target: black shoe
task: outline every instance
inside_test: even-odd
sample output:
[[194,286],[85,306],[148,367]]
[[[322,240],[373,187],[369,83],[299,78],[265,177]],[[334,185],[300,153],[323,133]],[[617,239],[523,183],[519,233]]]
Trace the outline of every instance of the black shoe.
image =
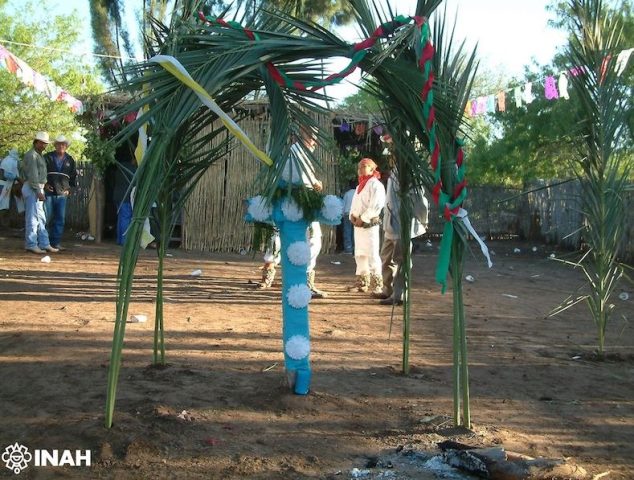
[[312,289],[311,290],[311,298],[314,299],[321,299],[329,297],[327,293],[314,288]]
[[379,304],[382,305],[395,305],[399,306],[403,304],[403,301],[399,299],[400,300],[395,300],[394,298],[390,296],[390,297],[380,300]]
[[392,295],[384,292],[376,293],[377,292],[372,292],[371,294],[372,298],[384,300],[392,297]]

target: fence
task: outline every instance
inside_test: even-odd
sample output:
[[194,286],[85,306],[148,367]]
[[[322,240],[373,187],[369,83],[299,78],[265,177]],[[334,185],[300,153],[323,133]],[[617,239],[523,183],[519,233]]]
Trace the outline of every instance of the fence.
[[[241,145],[226,154],[224,159],[211,166],[194,189],[185,206],[183,214],[182,237],[183,247],[189,250],[236,252],[251,246],[253,227],[244,223],[243,200],[259,193],[256,183],[257,174],[262,165]],[[337,167],[333,155],[325,149],[317,147],[315,154],[322,168],[318,170],[317,176],[323,182],[325,193],[338,194],[340,190],[337,180]],[[241,122],[241,127],[259,148],[264,148],[269,120],[268,116],[263,116]],[[335,251],[337,240],[337,229],[332,227],[322,226],[322,251],[326,252]],[[330,119],[324,116],[317,118],[321,128],[331,128]]]
[[[496,186],[470,187],[470,194],[465,203],[471,221],[480,235],[484,235],[490,239],[525,239],[558,245],[570,249],[581,248],[583,219],[580,210],[580,185],[576,182],[552,183],[547,189],[545,183],[533,184],[531,193],[525,194],[518,190]],[[250,246],[253,228],[243,221],[243,200],[257,193],[257,187],[254,183],[260,165],[243,149],[237,148],[222,161],[212,166],[195,188],[184,209],[181,228],[182,247],[188,250],[235,252]],[[69,198],[67,206],[67,230],[86,231],[89,227],[87,211],[94,168],[90,163],[79,163],[78,168],[77,189]],[[620,258],[629,262],[634,261],[634,193],[629,191],[626,198],[624,223],[626,231]],[[327,193],[337,193],[341,190],[336,180],[337,166],[330,152],[318,149],[316,153],[323,166],[322,177]],[[337,228],[323,226],[323,252],[333,252],[337,247]],[[443,228],[443,219],[432,209],[429,236],[440,236]],[[243,126],[248,135],[260,142],[261,122],[248,120]],[[11,218],[13,225],[20,221],[14,210]]]
[[76,182],[77,186],[73,191],[72,195],[68,197],[66,209],[66,227],[74,231],[86,231],[89,229],[88,208],[91,192],[91,186],[95,170],[93,164],[88,162],[80,162],[77,166],[77,177]]

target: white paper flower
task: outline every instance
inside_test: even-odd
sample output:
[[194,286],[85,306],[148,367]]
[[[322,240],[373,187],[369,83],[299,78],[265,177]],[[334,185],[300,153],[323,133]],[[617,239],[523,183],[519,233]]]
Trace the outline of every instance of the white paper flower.
[[325,219],[329,221],[335,221],[341,218],[343,211],[343,204],[342,200],[338,197],[334,195],[326,195],[324,199],[323,204],[321,211],[321,216]]
[[285,218],[290,221],[295,222],[301,220],[303,217],[303,212],[299,206],[294,200],[290,199],[285,199],[281,205],[281,209],[283,213]]
[[291,307],[299,309],[307,307],[312,296],[311,291],[305,284],[297,284],[290,287],[287,293],[287,301]]
[[300,266],[308,264],[310,260],[310,247],[308,243],[304,241],[296,241],[289,246],[287,250],[287,255],[289,260],[293,265]]
[[259,195],[250,199],[249,198],[247,212],[252,217],[254,221],[259,222],[263,222],[270,221],[272,213],[272,209],[271,205],[267,204],[266,199]]
[[300,360],[305,358],[309,355],[310,351],[310,343],[308,338],[302,335],[294,335],[288,339],[285,345],[285,351],[289,357],[295,360]]

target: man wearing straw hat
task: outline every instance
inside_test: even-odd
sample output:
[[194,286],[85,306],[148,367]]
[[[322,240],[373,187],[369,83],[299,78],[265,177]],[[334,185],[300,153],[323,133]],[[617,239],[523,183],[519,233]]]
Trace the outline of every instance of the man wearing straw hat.
[[45,186],[45,192],[46,196],[45,209],[49,230],[50,242],[52,246],[61,250],[62,249],[61,242],[65,224],[65,220],[66,202],[71,188],[76,186],[76,178],[77,174],[75,161],[72,156],[66,153],[70,143],[65,136],[61,135],[54,139],[55,150],[46,154],[45,158],[47,166],[47,182]]
[[25,247],[27,251],[38,254],[49,252],[58,252],[59,250],[51,246],[46,228],[46,220],[44,208],[45,195],[44,188],[47,181],[47,170],[45,158],[41,154],[50,142],[48,132],[41,131],[36,133],[33,142],[33,148],[24,155],[21,167],[24,181],[22,192],[25,203]]

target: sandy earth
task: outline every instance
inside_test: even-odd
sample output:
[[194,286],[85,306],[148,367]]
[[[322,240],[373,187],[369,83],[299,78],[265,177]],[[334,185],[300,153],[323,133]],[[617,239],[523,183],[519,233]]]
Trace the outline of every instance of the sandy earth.
[[[469,257],[465,271],[476,279],[465,287],[470,365],[473,430],[467,432],[451,428],[452,402],[451,369],[451,294],[442,295],[433,281],[436,247],[418,253],[415,257],[410,376],[401,375],[401,319],[396,315],[389,340],[390,308],[378,305],[365,294],[348,294],[345,287],[353,279],[354,259],[347,255],[320,256],[318,285],[330,293],[329,299],[311,302],[313,383],[311,394],[303,398],[289,393],[282,368],[280,286],[257,292],[248,282],[259,277],[259,257],[172,252],[167,264],[165,312],[169,365],[162,369],[151,367],[156,260],[154,251],[142,252],[131,313],[148,315],[147,323],[128,323],[114,427],[108,431],[103,425],[107,370],[113,326],[118,247],[68,239],[68,251],[53,255],[50,263],[41,263],[41,256],[25,253],[16,234],[1,235],[0,272],[0,451],[16,442],[33,449],[91,449],[92,467],[27,467],[20,478],[182,478],[255,479],[438,478],[408,465],[405,453],[437,454],[437,441],[454,440],[474,446],[499,447],[530,456],[563,459],[588,471],[587,478],[634,479],[634,351],[632,286],[629,301],[616,300],[616,311],[607,332],[608,361],[594,361],[595,328],[584,304],[551,319],[545,315],[583,282],[580,273],[549,259],[550,247],[503,243],[493,244],[495,267],[488,271],[480,255]],[[0,464],[0,479],[18,477]],[[200,278],[189,275],[195,268],[203,270]]]

